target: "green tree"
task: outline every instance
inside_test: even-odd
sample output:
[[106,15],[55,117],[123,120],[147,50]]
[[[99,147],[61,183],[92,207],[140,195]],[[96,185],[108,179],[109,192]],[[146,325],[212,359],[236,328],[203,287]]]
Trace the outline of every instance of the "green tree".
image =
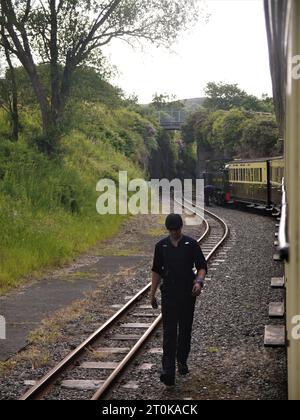
[[249,121],[244,130],[241,142],[241,149],[240,153],[243,158],[252,158],[271,157],[283,153],[283,148],[282,150],[283,143],[280,143],[278,126],[275,117],[256,117],[250,121]]
[[228,84],[221,82],[219,83],[211,82],[207,84],[205,91],[206,98],[204,102],[204,107],[212,111],[221,110],[225,110],[229,111],[233,108],[244,108],[245,110],[249,110],[257,112],[265,112],[267,108],[266,103],[267,105],[266,98],[261,102],[257,97],[248,94],[244,91],[239,88],[237,84]]
[[[79,66],[74,73],[72,86],[70,90],[70,95],[69,99],[73,101],[88,101],[92,103],[100,102],[112,107],[115,107],[124,105],[124,94],[122,90],[110,84],[107,80],[105,74],[92,67],[84,66]],[[23,66],[15,67],[16,80],[19,96],[18,98],[20,105],[27,106],[34,106],[38,105],[36,96],[34,92],[27,73]],[[39,64],[37,69],[40,79],[45,87],[45,93],[50,96],[50,64]],[[60,71],[62,75],[63,69],[60,65]]]
[[197,147],[195,143],[186,144],[182,141],[180,141],[179,146],[179,155],[177,166],[177,176],[181,179],[191,179],[196,178],[197,174],[196,175],[197,165]]
[[112,108],[118,107],[123,105],[125,97],[123,91],[119,88],[112,85],[107,81],[105,75],[95,69],[96,68],[85,66],[80,66],[74,73],[72,86],[70,92],[70,97],[74,100],[82,100],[94,103],[100,102]]
[[160,129],[157,135],[157,147],[152,148],[150,160],[149,171],[151,178],[163,178],[172,179],[178,176],[178,172],[178,168],[177,168],[179,156],[179,152],[178,143],[176,139],[176,134],[173,132]]
[[[48,140],[40,144],[49,155],[55,152],[58,139],[57,133],[62,115],[69,97],[74,73],[77,67],[81,65],[93,65],[101,68],[103,60],[101,48],[109,43],[115,38],[129,40],[142,39],[147,40],[157,45],[163,44],[168,45],[175,40],[179,31],[186,28],[198,18],[198,0],[146,0],[42,0],[35,2],[28,0],[1,0],[1,23],[4,29],[3,36],[11,51],[21,62],[27,73],[38,101],[41,113],[44,137]],[[45,87],[42,83],[38,73],[36,60],[45,63],[50,63],[50,98],[46,95]],[[64,67],[61,75],[60,65]]]
[[218,111],[212,114],[210,118],[213,122],[211,130],[211,142],[214,146],[215,152],[219,152],[219,156],[225,159],[231,160],[233,158],[237,155],[240,149],[240,144],[246,124],[253,118],[253,114],[250,114],[242,109],[235,108],[227,112]]
[[181,100],[177,100],[176,95],[160,94],[160,95],[156,93],[153,97],[152,104],[153,107],[158,111],[176,111],[181,110],[185,107]]
[[210,159],[222,159],[224,156],[224,119],[227,112],[220,110],[218,111],[209,113],[204,129],[208,144],[210,145],[211,155]]
[[204,171],[206,171],[206,162],[214,157],[214,151],[208,135],[208,127],[210,114],[208,110],[204,108],[202,108],[197,111],[189,116],[186,123],[183,127],[182,131],[183,137],[183,141],[188,145],[195,142],[197,150],[197,155],[196,176],[201,178]]
[[207,96],[203,108],[189,115],[183,130],[184,151],[181,155],[182,167],[186,161],[193,162],[191,144],[196,146],[196,164],[195,172],[197,177],[201,177],[204,171],[218,169],[223,163],[236,157],[245,158],[256,158],[279,155],[283,153],[283,143],[280,139],[273,108],[273,100],[267,95],[263,95],[261,100],[239,89],[237,84],[229,85],[222,83],[209,83],[206,90]]
[[0,80],[0,105],[7,113],[9,117],[11,126],[11,133],[10,138],[14,141],[18,140],[20,127],[19,118],[18,95],[17,83],[16,78],[16,71],[15,66],[12,59],[12,55],[9,49],[9,46],[3,34],[4,29],[1,26],[1,37],[2,41],[1,46],[8,65],[8,68],[5,73],[5,77]]
[[261,104],[262,112],[270,113],[275,114],[275,110],[274,101],[272,97],[271,97],[267,94],[263,94],[260,102]]

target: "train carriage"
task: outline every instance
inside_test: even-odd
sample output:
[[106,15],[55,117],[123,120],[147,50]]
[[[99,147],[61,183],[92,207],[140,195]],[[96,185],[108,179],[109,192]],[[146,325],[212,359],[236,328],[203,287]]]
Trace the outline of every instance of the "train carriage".
[[283,158],[279,157],[280,158],[269,158],[250,160],[239,160],[229,163],[226,167],[228,174],[231,199],[238,202],[261,204],[268,208],[279,207],[281,202],[281,193],[280,195],[281,180],[278,184],[280,174],[284,169],[284,163]]
[[269,158],[241,160],[236,160],[227,164],[223,171],[206,174],[205,179],[207,185],[209,184],[218,188],[212,198],[215,204],[221,204],[231,203],[249,205],[261,205],[265,208],[273,210],[275,208],[280,210],[281,202],[281,187],[284,170],[284,160],[281,156],[274,158]]
[[282,158],[278,159],[274,159],[270,160],[270,184],[272,201],[277,205],[280,205],[282,200],[282,183],[284,176],[284,160],[285,159]]
[[229,179],[231,196],[233,200],[240,201],[264,204],[267,200],[267,182],[268,178],[267,173],[267,164],[266,160],[246,160],[244,161],[238,161],[230,163],[226,167]]

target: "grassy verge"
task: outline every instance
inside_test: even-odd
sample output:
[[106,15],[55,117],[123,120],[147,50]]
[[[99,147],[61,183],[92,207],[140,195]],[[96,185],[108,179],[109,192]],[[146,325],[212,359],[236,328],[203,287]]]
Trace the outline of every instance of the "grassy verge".
[[[40,153],[24,138],[17,143],[13,143],[5,139],[0,139],[0,295],[24,282],[27,277],[38,273],[43,268],[60,265],[69,261],[79,254],[94,246],[95,244],[116,234],[124,220],[124,216],[113,215],[99,216],[96,211],[96,203],[98,196],[96,189],[97,182],[104,177],[117,181],[119,172],[127,170],[129,179],[143,176],[138,164],[118,150],[104,137],[90,137],[80,129],[73,129],[62,140],[60,155],[57,161],[48,159]],[[132,137],[136,139],[137,134],[133,132]],[[126,136],[130,136],[129,128]]]
[[[55,214],[27,214],[27,225],[18,239],[12,236],[10,240],[6,241],[5,248],[1,247],[0,254],[0,295],[23,282],[23,278],[28,275],[37,276],[39,269],[54,266],[58,266],[71,260],[76,256],[90,248],[98,242],[106,239],[117,233],[124,219],[118,216],[85,217],[81,216],[75,217],[60,212]],[[9,234],[11,231],[10,226],[6,226]]]

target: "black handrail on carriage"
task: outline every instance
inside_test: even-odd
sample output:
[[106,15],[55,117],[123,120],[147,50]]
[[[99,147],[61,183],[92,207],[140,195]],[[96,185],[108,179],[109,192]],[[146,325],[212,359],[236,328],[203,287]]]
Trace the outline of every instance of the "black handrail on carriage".
[[289,260],[290,245],[288,239],[288,210],[287,195],[285,185],[285,180],[283,177],[282,186],[282,200],[281,217],[279,231],[279,254],[281,259],[288,262]]

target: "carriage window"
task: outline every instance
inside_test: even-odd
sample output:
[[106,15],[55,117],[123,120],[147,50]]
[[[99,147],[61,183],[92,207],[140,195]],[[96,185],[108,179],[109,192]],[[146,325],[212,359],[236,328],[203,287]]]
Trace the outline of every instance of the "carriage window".
[[261,182],[262,180],[262,170],[258,168],[254,170],[254,182]]

